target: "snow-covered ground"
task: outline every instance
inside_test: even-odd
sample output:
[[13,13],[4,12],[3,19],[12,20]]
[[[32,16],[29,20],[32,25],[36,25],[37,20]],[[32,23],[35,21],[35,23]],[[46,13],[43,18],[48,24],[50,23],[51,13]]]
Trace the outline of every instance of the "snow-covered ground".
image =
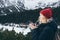
[[[23,28],[19,27],[19,24],[15,24],[15,26],[12,22],[12,24],[7,24],[9,25],[3,24],[5,25],[0,24],[0,29],[3,28],[3,31],[7,29],[9,30],[7,31],[12,31],[13,29],[16,33],[20,33],[20,32],[24,35],[25,35],[29,32],[31,32],[30,28],[29,27],[25,28]],[[13,25],[13,26],[12,27],[12,25]],[[18,27],[17,28],[17,26],[18,26]]]
[[[8,29],[8,31],[14,30],[16,33],[20,33],[20,32],[24,35],[29,34],[27,33],[31,32],[30,28],[29,27],[25,28],[24,27],[22,28],[18,25],[20,24],[15,24],[11,23],[7,25],[5,23],[4,25],[0,24],[0,29],[3,28],[3,31],[7,29]],[[60,29],[60,26],[58,26],[58,29]],[[18,27],[17,28],[17,26],[18,26]]]

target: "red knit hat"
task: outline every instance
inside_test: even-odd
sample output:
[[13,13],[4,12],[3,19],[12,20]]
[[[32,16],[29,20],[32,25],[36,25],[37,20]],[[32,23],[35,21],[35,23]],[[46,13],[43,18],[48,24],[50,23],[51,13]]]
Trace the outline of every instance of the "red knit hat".
[[50,18],[52,17],[52,12],[51,8],[47,8],[42,10],[39,12],[45,16],[45,17],[49,19]]

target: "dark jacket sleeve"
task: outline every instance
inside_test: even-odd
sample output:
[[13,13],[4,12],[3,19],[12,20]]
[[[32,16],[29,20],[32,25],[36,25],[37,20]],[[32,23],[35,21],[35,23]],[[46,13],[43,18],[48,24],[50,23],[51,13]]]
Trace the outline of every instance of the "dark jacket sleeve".
[[56,30],[54,28],[50,27],[46,27],[42,30],[41,34],[40,34],[38,39],[41,40],[53,40],[54,34],[55,36],[55,32]]
[[38,40],[38,34],[39,36],[38,31],[39,33],[38,28],[34,28],[36,29],[33,29],[31,33],[32,33],[32,40]]

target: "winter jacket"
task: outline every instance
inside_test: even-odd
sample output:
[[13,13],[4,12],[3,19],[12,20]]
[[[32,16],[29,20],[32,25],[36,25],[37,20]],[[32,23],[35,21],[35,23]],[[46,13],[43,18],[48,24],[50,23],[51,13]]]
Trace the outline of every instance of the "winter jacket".
[[32,35],[32,40],[54,40],[55,34],[57,30],[57,23],[56,25],[55,21],[52,21],[48,23],[43,23],[38,26],[38,28],[33,29],[31,33]]

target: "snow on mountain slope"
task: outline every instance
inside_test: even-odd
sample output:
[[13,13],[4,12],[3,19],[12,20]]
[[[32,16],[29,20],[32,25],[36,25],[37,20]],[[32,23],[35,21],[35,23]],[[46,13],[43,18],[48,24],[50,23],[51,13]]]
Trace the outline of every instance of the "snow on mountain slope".
[[20,7],[21,7],[27,10],[32,9],[33,10],[34,9],[47,7],[49,6],[50,7],[56,7],[60,6],[60,0],[0,0],[0,8],[11,6],[13,5],[13,6],[17,7],[18,10]]

